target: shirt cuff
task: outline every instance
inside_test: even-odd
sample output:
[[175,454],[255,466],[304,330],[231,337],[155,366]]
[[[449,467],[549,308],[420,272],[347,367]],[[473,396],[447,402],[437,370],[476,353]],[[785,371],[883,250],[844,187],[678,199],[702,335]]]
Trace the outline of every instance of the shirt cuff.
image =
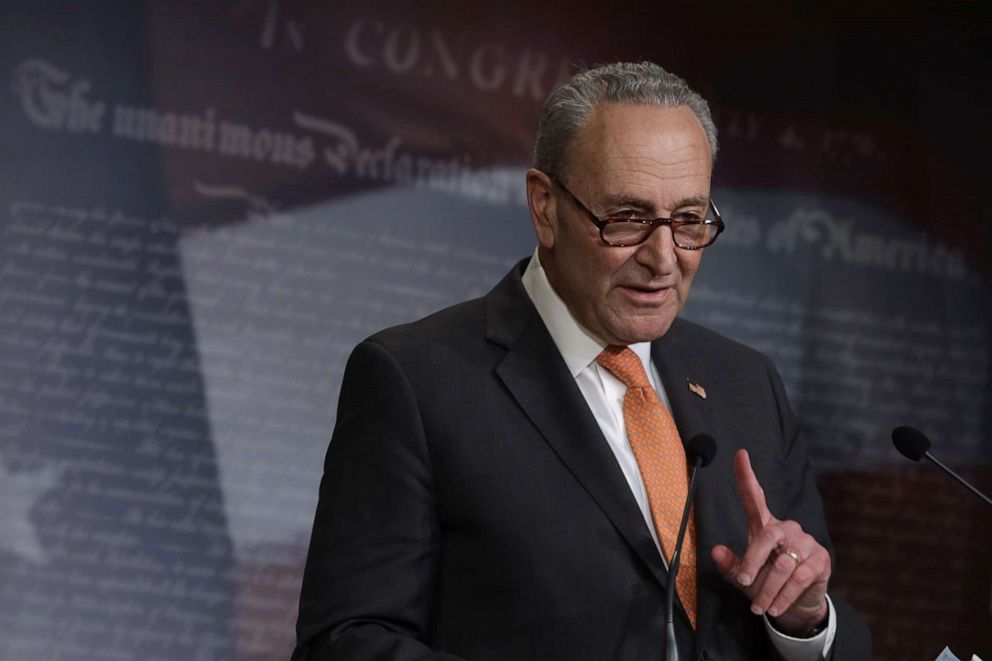
[[828,612],[827,627],[813,638],[797,638],[777,631],[771,623],[767,616],[763,617],[766,629],[772,644],[776,651],[784,661],[820,661],[828,656],[834,640],[837,626],[835,610],[828,594],[827,596]]

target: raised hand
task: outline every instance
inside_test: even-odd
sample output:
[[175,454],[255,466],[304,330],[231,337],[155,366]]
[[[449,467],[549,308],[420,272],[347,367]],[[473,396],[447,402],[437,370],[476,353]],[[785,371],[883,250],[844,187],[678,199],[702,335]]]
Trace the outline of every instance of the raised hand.
[[734,471],[738,489],[748,524],[748,546],[740,558],[727,546],[715,545],[710,555],[726,580],[739,588],[751,601],[751,611],[758,615],[767,613],[776,628],[784,633],[800,637],[805,636],[828,616],[826,593],[831,570],[831,559],[826,549],[794,521],[776,519],[768,509],[763,490],[752,469],[747,451],[742,449],[734,455]]

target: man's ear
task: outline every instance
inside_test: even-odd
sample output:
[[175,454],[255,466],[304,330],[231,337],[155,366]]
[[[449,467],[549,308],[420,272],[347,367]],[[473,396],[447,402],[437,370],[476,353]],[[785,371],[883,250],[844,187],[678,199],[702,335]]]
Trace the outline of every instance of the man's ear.
[[556,241],[557,229],[557,222],[556,199],[552,193],[552,184],[549,178],[545,173],[535,169],[529,169],[526,176],[528,205],[537,240],[540,247],[547,249],[553,249]]

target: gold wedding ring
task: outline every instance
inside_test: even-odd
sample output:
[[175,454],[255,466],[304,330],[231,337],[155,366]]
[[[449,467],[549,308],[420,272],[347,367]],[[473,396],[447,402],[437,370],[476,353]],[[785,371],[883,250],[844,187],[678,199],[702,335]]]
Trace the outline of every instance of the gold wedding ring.
[[791,549],[787,549],[781,552],[791,558],[795,561],[797,568],[801,562],[800,558],[797,552]]

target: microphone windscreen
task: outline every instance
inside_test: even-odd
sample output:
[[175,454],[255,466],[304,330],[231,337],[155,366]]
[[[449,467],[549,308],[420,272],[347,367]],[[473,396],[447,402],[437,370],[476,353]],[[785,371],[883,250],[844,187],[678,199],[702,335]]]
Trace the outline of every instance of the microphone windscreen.
[[704,467],[710,464],[716,453],[716,443],[711,435],[703,433],[693,436],[686,445],[686,454],[689,465],[694,465],[698,462],[700,467]]
[[899,426],[894,428],[891,435],[893,443],[899,452],[904,456],[914,461],[920,461],[931,446],[930,440],[921,432],[913,427],[903,426]]

